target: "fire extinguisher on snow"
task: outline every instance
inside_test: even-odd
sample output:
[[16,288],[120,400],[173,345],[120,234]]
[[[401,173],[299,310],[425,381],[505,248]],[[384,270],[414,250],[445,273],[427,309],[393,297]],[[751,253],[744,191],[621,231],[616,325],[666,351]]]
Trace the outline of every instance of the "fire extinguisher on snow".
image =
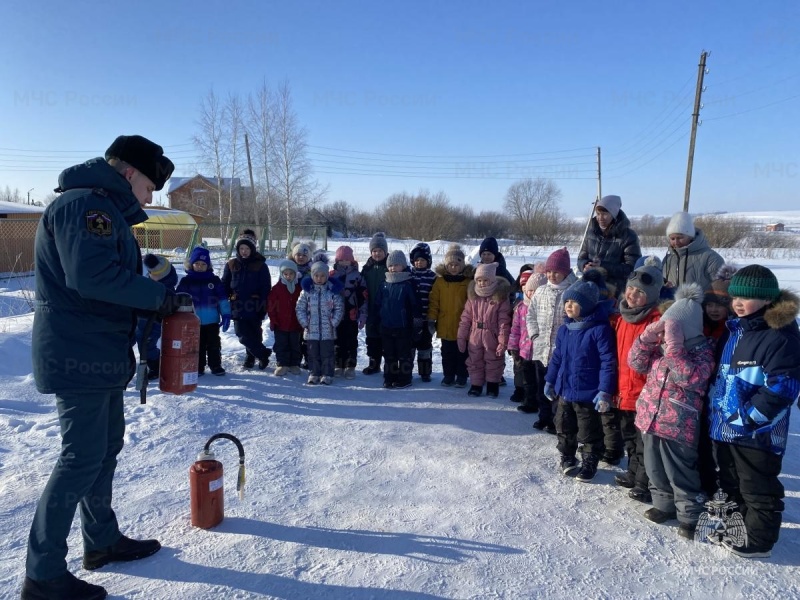
[[244,460],[244,450],[242,444],[235,436],[225,433],[220,433],[211,436],[189,471],[190,485],[191,520],[192,526],[208,529],[214,527],[222,521],[224,516],[223,467],[222,463],[216,460],[214,453],[210,451],[210,444],[217,439],[227,439],[231,441],[237,446],[239,453],[239,470],[237,480],[237,490],[241,501],[244,496],[245,473]]
[[159,389],[163,392],[181,394],[193,391],[197,388],[199,355],[200,320],[194,312],[191,295],[182,293],[177,295],[180,301],[179,308],[172,314],[164,318],[162,325],[161,352],[159,378]]

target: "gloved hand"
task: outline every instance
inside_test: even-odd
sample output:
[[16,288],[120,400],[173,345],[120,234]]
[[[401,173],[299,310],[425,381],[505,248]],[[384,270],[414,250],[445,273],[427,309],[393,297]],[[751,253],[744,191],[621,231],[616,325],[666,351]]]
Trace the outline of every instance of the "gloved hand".
[[666,321],[664,328],[664,341],[666,348],[666,354],[673,354],[681,350],[684,346],[684,334],[680,322],[671,319]]
[[432,320],[429,320],[427,324],[430,335],[433,337],[436,335],[436,321]]
[[184,306],[192,306],[192,300],[191,295],[183,292],[177,293],[166,287],[166,294],[163,302],[157,311],[157,316],[162,319],[176,312],[179,307]]
[[464,339],[459,338],[457,341],[457,345],[459,350],[459,352],[463,353],[467,351],[467,341]]
[[557,397],[555,390],[554,385],[546,381],[543,392],[546,398],[551,401],[556,401]]
[[610,410],[611,406],[611,396],[607,392],[599,391],[595,397],[593,401],[596,409],[599,413],[604,413]]
[[649,324],[639,336],[641,341],[648,344],[656,344],[660,343],[664,330],[665,322],[661,320],[650,324]]
[[498,344],[496,351],[496,356],[498,357],[502,357],[505,353],[506,349],[506,345],[501,342],[501,343]]
[[360,315],[358,321],[358,329],[360,330],[364,328],[366,324],[366,316],[364,315]]
[[227,332],[229,328],[231,320],[231,316],[228,314],[223,314],[221,320],[221,329],[223,332]]

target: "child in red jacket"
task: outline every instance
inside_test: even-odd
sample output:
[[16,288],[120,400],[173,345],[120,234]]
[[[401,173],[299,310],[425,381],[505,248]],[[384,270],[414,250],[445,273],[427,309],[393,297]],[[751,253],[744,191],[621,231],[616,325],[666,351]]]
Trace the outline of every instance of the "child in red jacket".
[[284,260],[279,265],[280,277],[268,298],[267,312],[269,317],[270,327],[274,333],[274,342],[273,349],[277,357],[277,366],[274,372],[275,376],[282,376],[290,372],[294,374],[299,374],[302,355],[301,348],[301,340],[303,329],[297,318],[296,307],[301,291],[297,278],[298,272],[297,264],[290,260]]

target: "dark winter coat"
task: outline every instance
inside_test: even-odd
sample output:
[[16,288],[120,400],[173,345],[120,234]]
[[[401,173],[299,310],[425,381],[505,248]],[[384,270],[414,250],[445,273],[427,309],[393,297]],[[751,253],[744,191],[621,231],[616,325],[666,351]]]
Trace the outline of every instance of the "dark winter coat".
[[336,262],[333,269],[330,272],[329,276],[338,280],[342,285],[342,296],[344,300],[345,312],[344,319],[348,321],[366,323],[367,315],[367,291],[364,280],[359,271],[357,263],[353,263],[345,267]]
[[270,271],[263,256],[259,253],[255,252],[245,259],[238,256],[231,259],[225,265],[222,280],[226,287],[231,304],[232,319],[249,319],[263,320],[267,311],[267,300],[272,287]]
[[703,290],[707,290],[714,279],[716,279],[717,273],[724,263],[724,259],[710,247],[704,235],[700,229],[696,229],[694,238],[690,244],[682,248],[676,249],[670,247],[662,263],[662,270],[665,282],[669,282],[675,288],[686,283],[698,283]]
[[566,401],[592,403],[599,390],[613,396],[616,392],[617,362],[614,334],[609,322],[608,303],[600,303],[594,311],[584,319],[578,322],[566,316],[557,333],[556,344],[548,365],[545,380],[554,386],[559,397]]
[[132,191],[129,183],[100,157],[65,170],[59,177],[59,189],[64,192],[46,208],[38,224],[35,241],[36,303],[32,335],[32,364],[37,388],[42,394],[84,390],[122,390],[133,376],[135,365],[131,347],[135,334],[136,310],[155,311],[164,301],[166,289],[161,283],[142,276],[142,260],[138,245],[130,228],[148,218]]
[[178,284],[176,291],[188,293],[192,296],[194,309],[202,325],[218,324],[222,316],[231,316],[231,307],[227,295],[227,290],[219,277],[211,271],[200,272],[188,271]]
[[293,332],[301,332],[303,329],[298,320],[296,313],[296,308],[299,297],[301,293],[301,287],[299,283],[295,282],[294,292],[290,293],[286,285],[280,279],[272,289],[268,299],[268,307],[269,323],[270,329],[274,331]]
[[367,289],[368,306],[367,310],[366,333],[366,337],[380,337],[380,303],[378,299],[379,292],[385,282],[385,275],[388,271],[385,258],[379,262],[370,257],[367,261],[362,269],[361,274]]
[[423,318],[427,318],[429,303],[429,296],[437,276],[435,272],[429,268],[423,269],[417,269],[411,266],[411,274],[414,280],[418,297],[420,301],[421,309]]
[[439,338],[443,340],[453,341],[457,339],[459,323],[467,298],[467,289],[474,276],[474,266],[467,264],[460,275],[452,275],[448,273],[444,264],[439,264],[436,269],[437,278],[433,285],[429,299],[427,319],[436,322],[436,331]]
[[380,327],[390,329],[412,329],[414,325],[414,320],[422,318],[421,306],[415,288],[413,279],[408,271],[397,273],[387,273],[388,276],[398,276],[392,278],[400,281],[385,281],[378,294],[378,301],[380,305]]
[[630,227],[630,221],[622,209],[604,234],[598,223],[596,217],[592,217],[590,227],[580,249],[577,260],[578,271],[583,272],[586,263],[591,261],[595,258],[600,258],[601,266],[607,273],[607,282],[613,285],[617,296],[624,291],[628,278],[641,254],[640,243],[637,235]]
[[[800,307],[800,299],[793,293],[784,290],[773,304],[747,317],[729,319],[728,324],[730,335],[722,351],[715,382],[711,389],[710,435],[713,440],[754,448],[780,455],[784,455],[788,434],[791,405],[800,398],[800,332],[796,320]],[[730,423],[731,419],[736,420],[742,415],[741,424]]]

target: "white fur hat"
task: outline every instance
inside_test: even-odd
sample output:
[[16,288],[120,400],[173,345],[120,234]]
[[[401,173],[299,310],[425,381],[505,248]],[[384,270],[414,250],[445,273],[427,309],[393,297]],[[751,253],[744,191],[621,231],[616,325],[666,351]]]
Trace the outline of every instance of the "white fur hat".
[[674,214],[670,220],[666,230],[666,235],[668,236],[672,234],[681,234],[689,237],[694,238],[696,234],[693,217],[688,213],[680,211]]

